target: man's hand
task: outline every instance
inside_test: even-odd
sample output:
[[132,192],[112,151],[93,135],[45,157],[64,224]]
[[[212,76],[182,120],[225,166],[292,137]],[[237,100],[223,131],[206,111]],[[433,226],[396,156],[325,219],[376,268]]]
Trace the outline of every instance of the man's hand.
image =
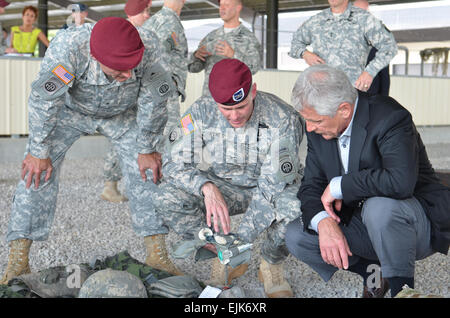
[[233,58],[234,54],[234,51],[232,47],[225,41],[219,41],[217,45],[216,43],[215,50],[216,54],[219,55],[225,56],[229,58]]
[[338,223],[340,222],[340,218],[338,217],[334,211],[334,207],[338,211],[340,211],[342,206],[342,200],[336,199],[331,195],[330,184],[329,184],[322,195],[321,200],[326,212],[328,213],[328,215]]
[[153,181],[155,184],[163,177],[162,172],[162,163],[161,154],[157,152],[154,152],[150,154],[138,154],[138,164],[140,173],[143,180],[145,182],[147,181],[146,170],[150,168],[153,172]]
[[319,222],[318,226],[319,242],[320,250],[322,258],[326,263],[334,266],[340,269],[348,269],[349,264],[348,260],[348,256],[352,256],[351,252],[346,239],[342,231],[336,222],[336,221],[331,218],[325,218]]
[[22,166],[22,173],[21,178],[23,181],[27,174],[26,187],[27,189],[30,188],[32,181],[34,175],[35,189],[39,188],[41,173],[46,170],[45,182],[47,182],[50,178],[53,170],[52,163],[50,158],[42,159],[37,158],[28,153],[23,161]]
[[355,88],[359,89],[358,90],[366,92],[370,87],[372,83],[373,79],[373,78],[368,72],[364,71],[359,77],[354,84]]
[[206,46],[204,45],[200,47],[195,51],[194,56],[199,59],[203,61],[204,62],[206,61],[206,57],[207,57],[213,54],[212,53],[206,50]]
[[309,66],[320,64],[325,64],[325,61],[317,55],[307,50],[305,50],[302,56],[302,57]]
[[211,226],[211,216],[213,217],[214,223],[214,228],[215,232],[219,232],[219,220],[224,233],[224,234],[228,234],[230,230],[230,218],[228,210],[227,205],[220,191],[216,185],[210,182],[208,182],[203,185],[201,190],[204,195],[204,199],[206,210],[206,220],[209,227]]

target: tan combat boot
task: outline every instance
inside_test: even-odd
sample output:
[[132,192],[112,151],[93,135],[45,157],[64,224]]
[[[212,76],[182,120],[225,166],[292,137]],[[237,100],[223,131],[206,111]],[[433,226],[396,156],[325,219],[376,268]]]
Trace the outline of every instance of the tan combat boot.
[[25,274],[31,273],[28,257],[30,248],[32,241],[28,239],[18,239],[10,242],[10,250],[8,263],[3,277],[0,282],[1,285],[6,285],[9,281],[15,277]]
[[147,249],[147,257],[145,263],[153,268],[165,271],[173,275],[184,275],[172,262],[169,257],[166,247],[165,240],[165,235],[161,234],[150,236],[144,237],[145,245]]
[[247,270],[249,265],[246,262],[234,268],[230,266],[221,264],[217,257],[212,260],[211,269],[210,279],[206,283],[212,286],[229,286],[232,280],[243,275]]
[[121,194],[118,189],[117,186],[117,181],[106,181],[105,184],[103,191],[100,197],[105,200],[115,203],[119,203],[121,202],[128,201],[128,198]]
[[293,293],[289,283],[285,280],[284,275],[283,267],[282,263],[274,265],[270,264],[262,258],[261,260],[260,268],[258,272],[258,277],[261,282],[263,282],[266,295],[270,298],[288,298],[293,297]]

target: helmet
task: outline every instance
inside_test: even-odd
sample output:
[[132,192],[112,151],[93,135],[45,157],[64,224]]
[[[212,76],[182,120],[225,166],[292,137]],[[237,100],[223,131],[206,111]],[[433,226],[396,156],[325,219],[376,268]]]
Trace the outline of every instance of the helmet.
[[78,297],[83,298],[147,298],[147,292],[145,287],[141,280],[136,276],[125,271],[120,271],[109,269],[104,269],[93,274],[85,281],[80,290]]

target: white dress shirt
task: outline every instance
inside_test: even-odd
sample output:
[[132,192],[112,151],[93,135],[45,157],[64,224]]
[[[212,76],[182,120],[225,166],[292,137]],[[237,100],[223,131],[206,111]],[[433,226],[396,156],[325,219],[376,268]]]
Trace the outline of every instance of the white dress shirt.
[[[358,101],[358,97],[357,97],[351,121],[346,130],[336,139],[336,143],[337,142],[342,164],[346,174],[348,171],[348,167],[350,146],[352,127],[354,117],[356,112]],[[341,186],[341,182],[342,176],[338,176],[333,178],[330,182],[330,191],[332,196],[336,199],[341,199],[343,198]],[[313,217],[310,223],[309,228],[317,232],[318,232],[318,226],[319,222],[325,218],[330,217],[326,211],[321,211]]]

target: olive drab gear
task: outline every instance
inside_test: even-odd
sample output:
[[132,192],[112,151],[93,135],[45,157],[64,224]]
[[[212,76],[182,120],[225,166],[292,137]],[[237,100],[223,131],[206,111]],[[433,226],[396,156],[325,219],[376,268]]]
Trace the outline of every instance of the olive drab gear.
[[78,296],[81,286],[94,271],[86,264],[82,264],[80,265],[62,266],[58,266],[42,270],[42,271],[21,275],[13,279],[10,283],[13,289],[17,289],[17,286],[25,287],[36,296],[43,298],[54,298],[59,297],[72,298]]
[[264,283],[264,289],[266,293],[269,298],[288,298],[293,297],[293,293],[291,288],[289,284],[284,277],[283,267],[282,263],[276,264],[271,264],[262,258],[261,259],[260,268],[258,272],[258,277],[260,281]]
[[146,264],[156,269],[163,270],[173,275],[183,275],[183,273],[174,265],[170,259],[166,248],[165,239],[165,235],[161,234],[150,236],[144,237],[144,242],[147,249],[147,257],[145,261]]
[[[153,268],[131,257],[126,250],[115,255],[104,258],[96,258],[89,264],[72,265],[52,267],[38,272],[19,276],[9,281],[8,285],[0,285],[0,298],[33,298],[66,297],[78,297],[80,290],[91,275],[97,272],[107,269],[111,269],[115,271],[120,271],[134,275],[139,281],[143,283],[147,291],[147,298],[176,298],[180,297],[187,298],[194,298],[199,295],[204,285],[193,278],[189,276],[173,276],[167,272]],[[77,270],[80,275],[79,281],[73,281]],[[92,287],[88,296],[93,297]],[[103,297],[100,293],[96,297]],[[109,297],[118,297],[112,295]]]
[[106,181],[104,187],[102,194],[99,196],[104,200],[109,201],[114,203],[118,203],[128,201],[128,198],[121,194],[118,189],[117,185],[117,181]]
[[8,263],[3,277],[1,281],[0,280],[0,285],[4,285],[8,283],[8,281],[17,276],[31,272],[29,265],[29,261],[28,257],[30,248],[32,241],[28,239],[19,239],[11,241],[10,246],[10,250]]
[[418,290],[409,288],[406,284],[402,289],[394,298],[444,298],[444,297],[440,295],[424,293],[419,291]]
[[147,292],[145,287],[141,280],[136,276],[125,271],[121,271],[110,269],[105,269],[92,274],[83,284],[79,292],[78,298],[147,298]]

